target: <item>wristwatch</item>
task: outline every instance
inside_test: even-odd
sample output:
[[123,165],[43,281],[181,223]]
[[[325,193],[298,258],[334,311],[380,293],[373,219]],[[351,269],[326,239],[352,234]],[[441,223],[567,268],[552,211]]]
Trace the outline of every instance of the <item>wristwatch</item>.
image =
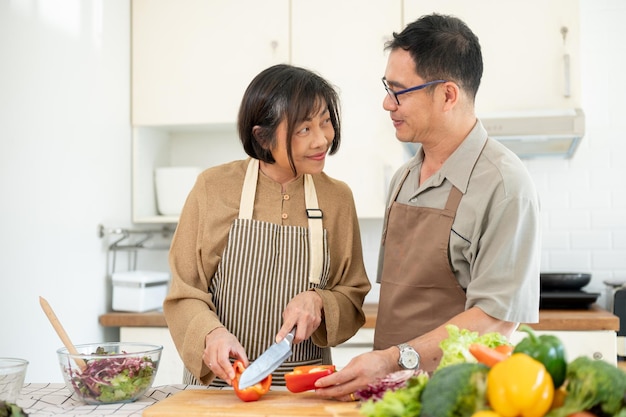
[[418,368],[420,363],[420,356],[418,352],[413,349],[408,343],[404,343],[397,345],[400,351],[400,355],[398,360],[398,364],[401,368],[406,369],[413,370]]

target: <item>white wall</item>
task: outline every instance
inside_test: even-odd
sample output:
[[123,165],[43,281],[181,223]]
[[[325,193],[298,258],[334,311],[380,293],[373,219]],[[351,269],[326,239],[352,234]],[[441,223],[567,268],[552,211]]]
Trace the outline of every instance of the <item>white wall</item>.
[[[0,356],[21,356],[31,361],[26,382],[61,382],[55,351],[61,344],[38,305],[38,296],[47,297],[75,344],[115,339],[118,335],[99,326],[97,317],[109,308],[110,287],[107,278],[106,240],[98,238],[96,226],[130,227],[130,75],[129,0],[4,0],[0,6]],[[626,65],[626,55],[614,52],[626,41],[626,4],[619,0],[581,0],[583,107],[587,115],[587,134],[573,160],[535,160],[527,163],[542,195],[544,222],[544,248],[542,262],[543,270],[590,271],[594,277],[590,288],[602,291],[604,278],[626,278],[626,165],[619,162],[626,152],[626,142],[622,136],[626,128],[626,88],[620,72]],[[367,268],[374,278],[380,221],[367,220],[362,223]],[[376,289],[367,300],[376,300]],[[158,253],[156,262],[164,262]]]
[[26,382],[62,381],[55,351],[62,345],[38,304],[40,295],[48,300],[75,344],[92,342],[118,337],[98,326],[98,316],[107,310],[106,252],[103,240],[97,234],[98,223],[126,227],[130,218],[130,128],[129,124],[130,58],[129,0],[5,0],[0,3],[0,356],[24,357],[30,361]]

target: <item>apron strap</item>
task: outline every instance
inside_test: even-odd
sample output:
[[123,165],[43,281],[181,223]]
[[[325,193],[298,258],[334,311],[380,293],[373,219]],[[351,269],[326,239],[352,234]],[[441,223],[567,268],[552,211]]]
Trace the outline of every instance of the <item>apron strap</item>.
[[383,226],[381,244],[384,245],[386,240],[387,228],[388,230],[389,215],[393,204],[396,200],[399,194],[403,184],[405,180],[410,172],[410,169],[407,167],[403,173],[400,180],[393,191],[391,198],[386,208],[385,219]]
[[313,284],[319,284],[322,272],[323,260],[323,227],[322,220],[323,214],[319,207],[314,183],[311,175],[305,173],[304,178],[305,201],[309,227],[309,282]]
[[[305,204],[309,228],[309,282],[313,284],[319,284],[323,266],[323,235],[322,212],[319,208],[315,186],[311,175],[305,173],[304,178]],[[246,171],[240,202],[238,219],[252,219],[259,167],[259,160],[251,158]]]
[[252,157],[248,165],[244,181],[240,202],[239,219],[252,219],[255,196],[258,177],[259,165],[259,160]]

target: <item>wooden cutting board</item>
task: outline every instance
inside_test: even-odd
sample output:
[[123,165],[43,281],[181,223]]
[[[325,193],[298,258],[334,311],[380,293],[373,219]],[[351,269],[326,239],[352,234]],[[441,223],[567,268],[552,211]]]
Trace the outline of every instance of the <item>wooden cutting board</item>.
[[205,416],[218,417],[268,417],[272,416],[315,417],[362,417],[358,410],[358,403],[342,402],[322,399],[311,392],[294,394],[287,391],[270,391],[259,400],[254,402],[244,402],[239,399],[232,390],[221,390],[204,389],[200,390],[186,390],[175,394],[145,409],[142,417],[201,417]]

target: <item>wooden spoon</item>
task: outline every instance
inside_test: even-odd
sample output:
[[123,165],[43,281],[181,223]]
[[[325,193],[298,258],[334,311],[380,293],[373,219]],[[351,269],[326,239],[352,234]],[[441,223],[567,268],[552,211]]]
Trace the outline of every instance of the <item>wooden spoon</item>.
[[[69,338],[63,327],[49,304],[46,299],[40,296],[39,298],[41,307],[47,316],[54,329],[60,338],[64,345],[68,350],[70,354],[75,355],[79,355],[79,353]],[[86,368],[86,362],[82,359],[78,358],[74,358],[75,362],[82,371]]]

